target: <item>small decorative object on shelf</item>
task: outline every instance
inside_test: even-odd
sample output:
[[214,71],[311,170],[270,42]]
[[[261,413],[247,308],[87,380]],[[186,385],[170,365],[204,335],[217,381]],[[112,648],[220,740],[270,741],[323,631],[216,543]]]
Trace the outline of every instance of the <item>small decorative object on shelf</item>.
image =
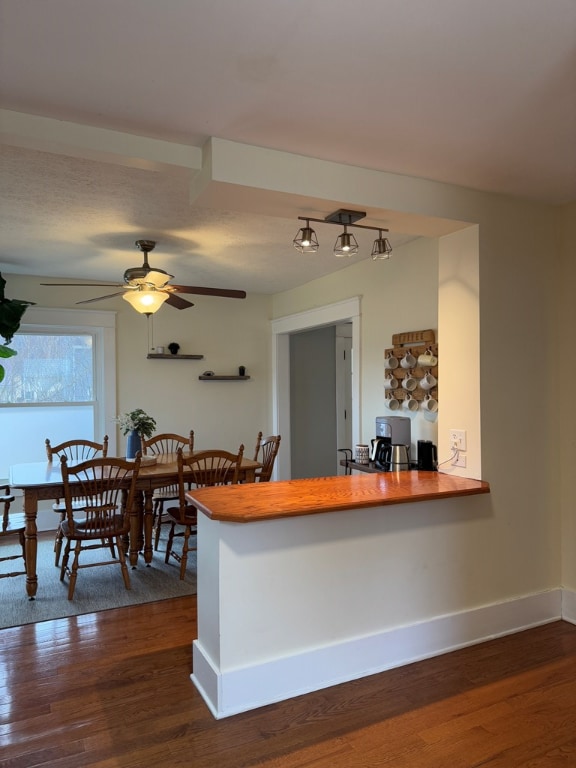
[[178,354],[179,348],[180,350],[180,346],[179,344],[175,342],[171,342],[168,346],[168,348],[171,354],[174,355]]
[[238,375],[242,377],[244,377],[246,374],[246,370],[245,366],[239,366],[238,371]]
[[118,423],[123,434],[128,436],[127,442],[126,455],[126,459],[134,459],[137,452],[142,450],[141,441],[142,437],[149,439],[156,429],[156,423],[154,419],[148,415],[141,409],[136,409],[117,417],[116,422]]

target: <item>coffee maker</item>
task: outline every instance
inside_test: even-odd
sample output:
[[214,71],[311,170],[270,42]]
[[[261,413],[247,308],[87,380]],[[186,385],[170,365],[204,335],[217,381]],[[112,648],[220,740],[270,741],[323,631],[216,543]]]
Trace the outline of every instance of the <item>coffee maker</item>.
[[376,437],[389,437],[392,444],[401,444],[411,447],[411,420],[409,417],[397,416],[382,416],[376,418]]
[[411,421],[409,417],[393,416],[376,417],[376,438],[372,441],[374,460],[377,467],[386,470],[410,468],[411,426]]

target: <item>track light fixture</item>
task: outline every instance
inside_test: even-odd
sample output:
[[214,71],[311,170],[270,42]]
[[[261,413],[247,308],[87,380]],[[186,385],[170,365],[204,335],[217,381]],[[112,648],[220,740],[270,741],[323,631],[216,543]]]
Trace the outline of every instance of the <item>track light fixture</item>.
[[366,216],[365,212],[352,210],[340,209],[323,219],[308,217],[297,217],[306,223],[298,232],[293,241],[294,247],[302,253],[315,253],[319,247],[318,239],[314,230],[310,228],[310,222],[333,224],[343,227],[343,232],[337,237],[333,253],[338,257],[351,256],[358,253],[359,247],[354,235],[348,232],[348,227],[352,227],[377,231],[379,236],[373,243],[372,256],[373,260],[389,259],[392,252],[392,248],[389,241],[382,233],[390,231],[381,227],[373,227],[365,225],[361,225],[354,223]]
[[299,251],[303,253],[313,253],[317,251],[319,246],[316,234],[314,230],[309,227],[309,219],[305,219],[306,223],[306,226],[301,228],[294,239],[293,242],[294,247]]

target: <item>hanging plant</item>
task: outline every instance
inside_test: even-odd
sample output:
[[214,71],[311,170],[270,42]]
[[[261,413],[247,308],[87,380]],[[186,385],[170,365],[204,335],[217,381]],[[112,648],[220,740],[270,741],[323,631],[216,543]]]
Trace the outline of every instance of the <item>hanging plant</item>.
[[[0,272],[0,335],[4,340],[6,345],[0,344],[0,358],[9,358],[17,354],[17,351],[7,346],[12,340],[14,335],[19,329],[22,316],[28,307],[35,303],[33,302],[5,298],[4,291],[6,283]],[[2,382],[5,376],[5,368],[0,364],[0,382]]]

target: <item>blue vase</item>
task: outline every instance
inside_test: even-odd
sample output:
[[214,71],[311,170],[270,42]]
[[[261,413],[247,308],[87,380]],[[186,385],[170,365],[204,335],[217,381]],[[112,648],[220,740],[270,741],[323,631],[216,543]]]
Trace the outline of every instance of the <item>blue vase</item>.
[[139,433],[135,430],[130,431],[127,437],[126,456],[127,459],[134,459],[137,452],[142,450],[141,437]]

